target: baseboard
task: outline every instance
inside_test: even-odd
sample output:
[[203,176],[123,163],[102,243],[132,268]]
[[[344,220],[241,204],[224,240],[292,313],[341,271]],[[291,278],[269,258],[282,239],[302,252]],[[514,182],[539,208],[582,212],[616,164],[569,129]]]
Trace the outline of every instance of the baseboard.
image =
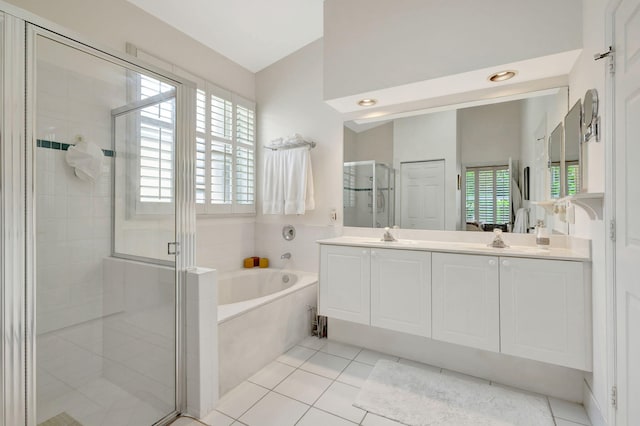
[[583,404],[589,418],[591,422],[592,426],[607,426],[607,423],[595,398],[588,384],[585,379],[583,386]]
[[516,388],[578,403],[583,402],[583,390],[584,372],[574,369],[483,350],[457,345],[413,335],[329,318],[328,335],[330,339],[412,360],[455,371]]

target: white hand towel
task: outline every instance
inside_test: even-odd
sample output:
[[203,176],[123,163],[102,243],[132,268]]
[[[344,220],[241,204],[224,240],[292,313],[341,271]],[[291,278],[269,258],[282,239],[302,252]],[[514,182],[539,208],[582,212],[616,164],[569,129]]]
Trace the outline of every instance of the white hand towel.
[[75,175],[82,180],[91,182],[95,182],[102,172],[103,153],[100,147],[91,142],[80,141],[75,145],[69,147],[66,154],[66,160],[69,165],[75,169]]
[[315,206],[313,181],[310,152],[307,147],[301,147],[282,151],[285,159],[284,190],[285,197],[284,208],[284,214],[304,214],[306,210],[313,210]]
[[512,206],[512,210],[515,215],[522,205],[522,195],[519,187],[513,176],[510,181]]
[[512,232],[515,233],[527,233],[528,223],[529,222],[528,215],[528,210],[524,208],[519,208],[516,213],[514,226]]
[[263,183],[263,214],[282,214],[284,206],[284,157],[280,151],[265,150],[265,165]]

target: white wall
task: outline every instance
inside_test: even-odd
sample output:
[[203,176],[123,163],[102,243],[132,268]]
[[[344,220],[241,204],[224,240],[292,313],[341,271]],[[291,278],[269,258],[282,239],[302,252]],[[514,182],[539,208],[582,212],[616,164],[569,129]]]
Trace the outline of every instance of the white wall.
[[344,128],[343,145],[343,156],[344,162],[358,161],[357,151],[358,133],[352,130],[345,126]]
[[215,218],[197,217],[196,246],[196,262],[197,266],[212,268],[221,272],[225,272],[239,269],[243,267],[243,259],[252,256],[257,256],[255,244],[255,217],[223,218]]
[[[355,133],[345,127],[345,140],[344,144],[345,162],[350,161],[358,161],[371,160],[388,164],[393,164],[393,122],[388,122],[379,126],[355,134],[355,141],[346,137],[347,132]],[[349,152],[352,156],[348,157]]]
[[520,157],[520,147],[522,112],[522,101],[513,101],[511,102],[499,103],[477,107],[467,108],[457,110],[457,118],[459,122],[459,132],[458,136],[461,152],[460,160],[463,166],[507,164],[510,157],[517,161]]
[[[256,74],[258,143],[259,147],[275,138],[298,133],[317,142],[317,146],[311,152],[315,191],[315,209],[299,216],[262,215],[262,190],[258,182],[258,211],[256,227],[256,255],[270,257],[274,266],[284,266],[280,259],[281,253],[288,251],[292,253],[292,260],[286,263],[287,267],[311,271],[318,271],[318,249],[314,240],[333,235],[339,231],[342,219],[343,124],[340,115],[322,101],[322,40],[317,40]],[[281,227],[289,223],[297,227],[297,235],[295,241],[287,242],[281,236]],[[257,180],[261,181],[263,174],[263,155],[259,149]],[[330,220],[330,212],[335,209],[339,219],[334,225]]]
[[400,3],[383,0],[324,0],[324,33],[325,46],[324,81],[324,99],[330,99],[459,73],[580,48],[582,39],[581,28],[582,0],[509,1],[487,0],[480,2],[473,0],[459,0],[454,2],[443,0],[404,0]]
[[[607,65],[606,61],[593,61],[593,54],[606,50],[607,40],[605,29],[608,0],[584,0],[583,13],[583,36],[584,50],[570,75],[570,106],[584,96],[585,91],[592,88],[598,89],[601,104],[599,108],[602,122],[603,135],[602,142],[596,143],[594,138],[588,144],[588,170],[589,192],[603,192],[605,188],[605,145],[612,142],[606,138],[607,129],[612,125],[606,114],[609,101],[606,96]],[[570,234],[592,239],[593,277],[592,281],[593,295],[593,361],[594,365],[593,374],[587,375],[586,379],[602,414],[607,420],[609,406],[608,402],[607,363],[614,360],[607,360],[607,339],[606,332],[607,300],[606,263],[605,244],[607,237],[605,221],[591,221],[584,212],[576,208],[575,226],[570,226]]]
[[[456,230],[460,219],[459,202],[460,192],[457,188],[458,161],[457,156],[458,151],[457,144],[457,116],[456,111],[442,112],[394,120],[394,168],[399,171],[402,162],[416,161],[445,160],[445,230]],[[400,212],[399,197],[396,197],[396,212]],[[400,179],[398,179],[396,187],[401,187]]]
[[125,0],[59,0],[54,2],[34,0],[9,0],[8,2],[73,31],[93,42],[98,43],[124,53],[127,41],[171,63],[179,64],[182,68],[252,100],[255,95],[255,78],[254,74],[220,54],[198,42],[160,20],[147,13]]

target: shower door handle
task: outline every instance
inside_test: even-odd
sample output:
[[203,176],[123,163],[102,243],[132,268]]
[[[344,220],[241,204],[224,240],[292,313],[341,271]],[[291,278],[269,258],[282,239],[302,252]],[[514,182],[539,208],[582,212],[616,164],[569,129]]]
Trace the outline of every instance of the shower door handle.
[[168,242],[167,245],[167,254],[170,255],[176,255],[180,253],[179,250],[179,242]]

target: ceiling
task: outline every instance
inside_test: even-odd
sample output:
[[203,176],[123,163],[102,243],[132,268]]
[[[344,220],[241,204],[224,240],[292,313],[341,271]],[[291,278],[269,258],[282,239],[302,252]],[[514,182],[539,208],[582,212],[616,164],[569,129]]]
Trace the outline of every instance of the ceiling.
[[315,40],[323,36],[323,0],[148,0],[128,0],[129,2],[253,72],[257,72]]

